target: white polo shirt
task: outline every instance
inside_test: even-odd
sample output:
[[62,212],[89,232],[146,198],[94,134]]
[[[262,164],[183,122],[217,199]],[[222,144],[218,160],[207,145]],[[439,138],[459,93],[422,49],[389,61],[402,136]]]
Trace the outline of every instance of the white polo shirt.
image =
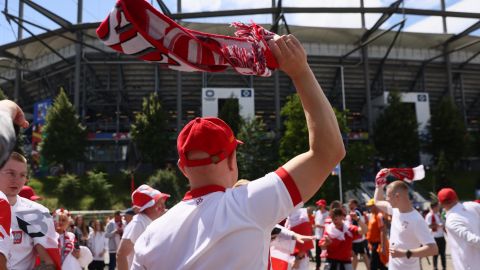
[[[325,211],[323,214],[320,209],[315,212],[315,225],[316,225],[314,230],[316,239],[320,240],[323,236],[325,225],[325,221],[328,216],[328,211]],[[316,227],[317,225],[321,226],[323,227]]]
[[436,231],[433,231],[430,227],[430,230],[434,238],[439,238],[444,237],[444,235],[443,228],[441,226],[444,226],[443,222],[441,219],[439,214],[438,213],[434,213],[431,211],[429,211],[425,217],[425,220],[428,226],[432,225],[433,223],[433,219],[435,219],[435,223],[440,227],[437,227]]
[[479,269],[480,265],[480,218],[473,212],[460,203],[458,203],[446,213],[446,220],[447,240],[450,247],[453,265],[455,270],[470,270]]
[[7,198],[4,193],[0,191],[0,252],[8,259],[8,254],[11,247],[10,231],[11,219],[11,208]]
[[218,186],[206,186],[198,189],[192,190],[185,195],[184,200],[176,205],[160,218],[152,222],[136,242],[134,262],[131,269],[190,269],[201,270],[224,269],[267,269],[269,265],[269,252],[271,229],[297,207],[302,205],[301,196],[293,180],[283,168],[279,168],[275,173],[271,173],[244,186],[228,189]]
[[[152,221],[148,216],[143,213],[139,213],[133,217],[130,223],[128,223],[124,230],[124,232],[122,236],[122,239],[126,239],[130,240],[133,244],[135,244],[140,235],[144,232],[147,227]],[[133,252],[127,256],[128,264],[128,268],[129,270],[132,264],[134,255],[134,252]]]
[[9,252],[7,268],[10,270],[18,270],[33,269],[35,261],[34,245],[39,244],[43,246],[49,254],[55,254],[58,258],[60,254],[58,248],[58,235],[55,230],[53,220],[47,208],[37,203],[24,198],[17,195],[17,202],[12,206],[11,235],[13,244]]
[[[407,213],[402,213],[396,208],[389,207],[388,211],[392,216],[392,220],[390,234],[390,247],[398,248],[406,250],[411,249],[419,248],[421,245],[434,244],[435,241],[423,217],[414,209]],[[388,270],[420,270],[419,257],[412,257],[408,259],[406,257],[396,258],[392,258],[390,254]]]

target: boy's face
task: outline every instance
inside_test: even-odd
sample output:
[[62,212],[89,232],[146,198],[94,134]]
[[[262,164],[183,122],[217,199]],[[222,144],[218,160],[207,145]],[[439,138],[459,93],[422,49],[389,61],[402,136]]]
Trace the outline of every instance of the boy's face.
[[13,197],[18,195],[27,180],[27,165],[24,163],[10,158],[7,162],[4,167],[0,169],[0,190],[8,197]]

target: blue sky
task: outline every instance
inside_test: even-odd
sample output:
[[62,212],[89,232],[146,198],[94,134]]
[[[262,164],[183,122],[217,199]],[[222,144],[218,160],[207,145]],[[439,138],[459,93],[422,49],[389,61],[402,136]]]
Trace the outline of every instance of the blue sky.
[[[327,27],[360,27],[360,14],[286,14],[288,25],[305,25]],[[218,10],[256,8],[269,7],[272,0],[183,0],[182,8],[183,12],[213,11]],[[114,5],[115,0],[84,0],[83,22],[97,22],[103,20]],[[77,0],[32,0],[73,23],[76,23],[76,12]],[[440,33],[442,29],[440,18],[420,16],[406,16],[407,20],[405,31],[420,32],[429,32]],[[343,7],[352,6],[359,6],[360,0],[284,0],[282,5],[291,7],[308,6],[339,6]],[[259,15],[255,16],[242,16],[191,20],[193,21],[206,22],[229,23],[233,21],[248,21],[252,19],[258,23],[271,23],[271,15]],[[4,15],[0,13],[0,44],[12,42],[16,40],[17,25],[13,22],[9,24],[6,20]],[[446,0],[447,9],[457,11],[480,12],[480,0]],[[41,14],[25,5],[24,18],[38,24],[53,30],[59,27]],[[440,0],[405,0],[405,7],[425,9],[440,9]],[[476,20],[448,18],[448,29],[450,33],[457,33],[476,22]],[[394,0],[365,0],[365,5],[369,7],[388,6]],[[14,15],[18,15],[18,0],[8,0],[8,12]],[[403,19],[402,15],[394,15],[384,25],[384,29]],[[381,14],[369,14],[366,19],[368,27],[374,24]],[[177,0],[165,0],[166,4],[174,14],[177,10]],[[30,30],[37,34],[45,31],[29,26]],[[4,10],[6,0],[0,0],[0,10]],[[474,34],[480,34],[479,30]],[[29,36],[25,32],[23,36]],[[158,7],[155,0],[154,5]]]

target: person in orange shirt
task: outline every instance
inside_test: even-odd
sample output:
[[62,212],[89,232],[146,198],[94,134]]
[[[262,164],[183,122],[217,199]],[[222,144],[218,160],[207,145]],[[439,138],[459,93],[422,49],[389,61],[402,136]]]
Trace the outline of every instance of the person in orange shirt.
[[[370,269],[375,270],[379,269],[382,270],[387,269],[380,259],[380,255],[377,250],[379,246],[384,238],[384,230],[383,215],[379,209],[375,206],[374,199],[370,199],[366,205],[369,209],[371,213],[369,217],[367,226],[368,226],[366,237],[368,241],[371,251]],[[386,246],[385,251],[386,256],[388,257],[388,248]]]

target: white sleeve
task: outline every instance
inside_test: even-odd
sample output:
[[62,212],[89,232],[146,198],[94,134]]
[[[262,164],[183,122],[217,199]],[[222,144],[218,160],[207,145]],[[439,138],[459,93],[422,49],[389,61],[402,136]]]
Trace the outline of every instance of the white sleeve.
[[122,239],[129,239],[134,245],[135,243],[139,237],[143,232],[145,228],[143,228],[139,222],[133,220],[125,227],[124,232],[122,236]]
[[414,230],[416,236],[419,242],[423,245],[431,244],[432,243],[436,243],[424,219],[419,215],[420,217],[418,220],[417,225]]
[[463,204],[464,206],[468,211],[474,213],[480,220],[480,203],[474,202],[464,202]]
[[275,173],[270,173],[262,178],[252,181],[247,185],[242,187],[234,188],[232,192],[234,207],[242,211],[245,217],[255,224],[262,228],[273,228],[278,223],[289,215],[295,208],[303,205],[300,193],[295,183],[288,173],[283,168],[279,168]]
[[281,230],[278,236],[279,237],[283,238],[281,239],[292,240],[293,237],[295,233],[292,231],[278,224],[274,227],[277,228]]
[[393,209],[390,203],[386,202],[388,203],[387,206],[387,214],[389,215],[393,215]]
[[447,218],[446,225],[449,233],[455,234],[458,237],[462,239],[468,244],[474,247],[480,248],[480,236],[470,231],[468,227],[466,226],[465,225],[463,221],[459,219],[456,219],[455,215],[451,215]]

